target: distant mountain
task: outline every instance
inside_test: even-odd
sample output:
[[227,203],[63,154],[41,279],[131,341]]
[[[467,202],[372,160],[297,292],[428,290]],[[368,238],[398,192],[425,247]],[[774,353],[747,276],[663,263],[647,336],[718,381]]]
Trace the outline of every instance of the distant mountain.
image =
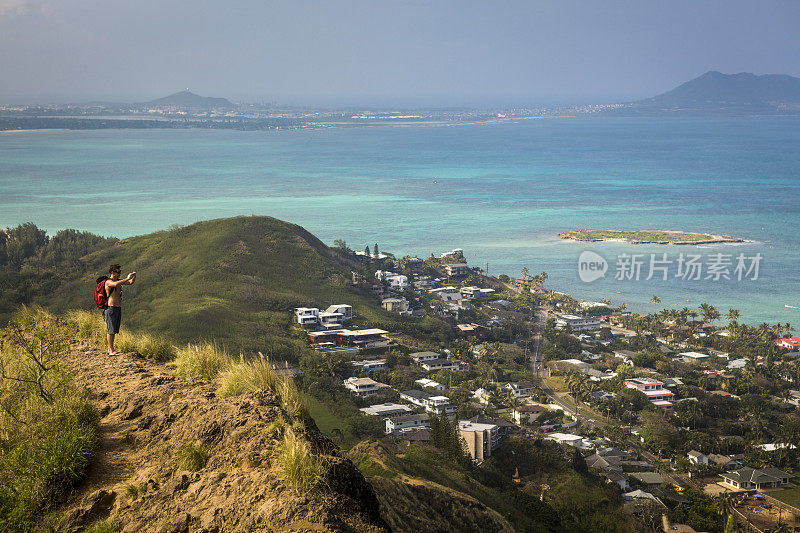
[[749,73],[732,74],[728,75],[715,71],[710,71],[677,87],[671,91],[640,101],[630,103],[611,111],[615,114],[636,115],[783,115],[800,115],[800,79],[787,75],[756,75]]
[[231,108],[235,105],[225,98],[204,97],[186,90],[180,92],[161,98],[142,103],[141,106],[158,107],[175,107],[197,109],[210,109]]

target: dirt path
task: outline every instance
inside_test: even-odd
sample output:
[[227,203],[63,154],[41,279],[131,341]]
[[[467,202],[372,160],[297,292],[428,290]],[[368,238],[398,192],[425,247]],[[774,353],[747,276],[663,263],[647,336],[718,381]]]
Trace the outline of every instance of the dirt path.
[[[79,531],[94,521],[108,518],[118,523],[122,532],[155,531],[165,533],[239,531],[382,531],[376,495],[351,462],[340,457],[336,446],[319,433],[312,421],[298,424],[282,411],[275,397],[262,390],[231,398],[217,397],[215,384],[200,380],[175,378],[168,368],[132,354],[111,357],[92,345],[74,343],[64,363],[74,371],[77,384],[86,388],[101,414],[99,448],[86,477],[55,513],[64,516],[68,531]],[[302,496],[283,483],[272,462],[279,440],[267,429],[277,417],[284,417],[307,442],[314,454],[326,456],[326,491]],[[177,457],[187,446],[199,446],[209,454],[205,465],[195,471],[179,471]]]

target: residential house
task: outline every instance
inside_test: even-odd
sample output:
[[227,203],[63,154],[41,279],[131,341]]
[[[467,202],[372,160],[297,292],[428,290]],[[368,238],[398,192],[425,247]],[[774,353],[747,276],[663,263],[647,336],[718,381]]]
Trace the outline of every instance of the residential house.
[[375,348],[384,348],[392,345],[390,339],[385,336],[388,332],[376,328],[352,330],[339,328],[333,330],[308,332],[308,337],[315,349],[337,347],[349,347],[357,350]]
[[614,470],[611,470],[602,472],[602,476],[606,481],[608,483],[616,483],[620,490],[624,491],[630,488],[629,482],[627,476],[620,471]]
[[776,345],[781,348],[792,350],[796,350],[800,349],[800,337],[795,337],[793,338],[779,338],[775,340]]
[[688,460],[693,463],[697,465],[708,465],[709,461],[708,456],[702,453],[695,450],[692,450],[687,453]]
[[344,380],[343,384],[354,396],[364,397],[376,394],[381,390],[390,386],[377,382],[369,378],[355,377],[351,377]]
[[385,434],[396,434],[403,430],[410,428],[416,429],[421,427],[430,428],[429,415],[424,413],[422,414],[409,414],[392,416],[385,419]]
[[422,427],[415,429],[412,428],[401,430],[399,437],[408,445],[420,442],[430,442],[431,438],[431,432],[429,428]]
[[776,468],[755,469],[746,467],[737,470],[728,472],[721,474],[723,481],[722,483],[736,489],[751,489],[762,490],[768,488],[775,488],[787,485],[790,481],[791,475]]
[[558,443],[572,446],[578,448],[584,448],[583,437],[578,435],[562,433],[551,433],[546,436],[547,439],[552,440]]
[[398,404],[389,402],[387,403],[373,405],[369,407],[361,408],[360,411],[367,415],[374,416],[378,416],[382,418],[398,415],[409,414],[413,412],[411,408],[406,405]]
[[385,359],[373,359],[375,360],[353,361],[350,364],[358,370],[362,371],[366,373],[370,373],[377,370],[382,370],[387,368],[386,361]]
[[319,323],[319,308],[312,308],[300,307],[294,309],[294,314],[297,324],[304,327],[308,327],[317,326]]
[[401,315],[410,315],[411,313],[408,300],[405,298],[386,298],[381,301],[382,308],[390,312],[397,313]]
[[594,391],[590,393],[590,397],[594,400],[599,401],[606,401],[614,399],[617,394],[603,390],[597,390],[599,391]]
[[717,454],[709,454],[708,458],[709,464],[711,464],[728,468],[734,468],[739,465],[739,461],[736,456],[732,456]]
[[351,305],[345,304],[332,304],[324,311],[328,313],[340,314],[344,322],[353,318],[353,309]]
[[415,383],[424,389],[432,389],[438,391],[442,391],[447,390],[445,386],[433,380],[426,378],[422,378],[415,381]]
[[660,500],[651,493],[640,490],[637,490],[623,494],[623,498],[627,501],[648,500],[652,501],[662,506],[664,505]]
[[535,390],[535,386],[532,382],[528,381],[523,381],[521,382],[514,382],[508,383],[503,387],[512,393],[513,397],[518,398],[525,398],[530,396]]
[[465,442],[469,453],[472,458],[477,461],[482,461],[491,456],[492,452],[498,448],[500,443],[499,427],[493,424],[485,424],[475,423],[468,420],[460,420],[458,423],[458,430],[461,437]]
[[444,264],[443,266],[444,272],[448,278],[459,277],[467,276],[470,272],[470,267],[465,263],[451,263],[449,264]]
[[441,358],[440,359],[428,360],[420,362],[420,366],[427,371],[435,371],[444,370],[461,371],[463,364],[461,360]]
[[597,329],[602,327],[602,323],[598,318],[592,317],[582,317],[582,316],[566,314],[567,315],[560,315],[556,320],[556,327],[562,329],[569,326],[572,331],[577,331]]
[[408,286],[408,277],[404,275],[388,271],[378,270],[375,273],[375,277],[379,280],[387,282],[392,290],[399,291],[405,290]]
[[655,405],[669,411],[673,409],[674,394],[667,389],[663,388],[664,383],[660,381],[650,378],[632,378],[625,381],[626,387],[641,392],[646,395],[649,401]]
[[467,421],[479,424],[492,424],[498,426],[498,433],[501,438],[514,432],[520,428],[517,425],[503,418],[497,417],[487,417],[483,415],[475,415]]
[[418,364],[425,361],[435,360],[441,358],[440,354],[434,352],[430,352],[426,351],[427,352],[417,352],[410,354],[411,360]]
[[662,477],[659,473],[653,472],[636,472],[629,475],[644,484],[656,486],[665,483]]
[[439,415],[444,413],[450,415],[456,411],[456,406],[451,405],[447,396],[435,395],[419,390],[409,390],[400,392],[400,398],[413,404],[423,408],[427,411]]
[[697,352],[691,351],[686,352],[682,352],[677,355],[682,358],[684,362],[696,362],[701,361],[710,357],[709,355]]
[[457,328],[462,336],[466,337],[470,337],[482,339],[485,337],[487,330],[484,326],[478,324],[472,323],[467,324],[458,324]]
[[489,405],[491,398],[491,393],[483,388],[479,388],[473,392],[473,398],[477,399],[481,403],[485,405]]
[[466,299],[478,299],[487,298],[493,296],[495,292],[494,289],[484,288],[480,288],[476,286],[470,286],[468,287],[462,287],[460,290],[461,295]]
[[539,415],[549,410],[547,406],[540,404],[531,404],[527,405],[522,405],[514,407],[511,414],[514,421],[518,424],[530,424],[535,422]]

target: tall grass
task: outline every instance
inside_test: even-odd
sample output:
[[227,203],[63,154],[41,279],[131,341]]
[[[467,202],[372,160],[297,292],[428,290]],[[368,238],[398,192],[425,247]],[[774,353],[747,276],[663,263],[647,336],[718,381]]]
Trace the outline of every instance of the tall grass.
[[307,401],[304,395],[298,390],[292,377],[276,372],[272,367],[269,360],[260,355],[259,358],[246,361],[242,358],[237,362],[230,365],[220,374],[218,391],[221,396],[236,396],[250,391],[263,390],[271,392],[280,399],[281,406],[290,416],[306,420],[309,416]]
[[232,359],[228,353],[222,348],[213,343],[207,342],[197,344],[188,344],[187,346],[177,349],[175,358],[176,374],[180,377],[195,377],[209,380],[213,380],[222,372],[232,364]]
[[311,450],[308,441],[299,436],[291,427],[285,427],[283,437],[275,453],[275,463],[280,479],[290,487],[300,493],[307,493],[319,487],[323,482],[326,469],[326,460],[323,456],[315,455]]

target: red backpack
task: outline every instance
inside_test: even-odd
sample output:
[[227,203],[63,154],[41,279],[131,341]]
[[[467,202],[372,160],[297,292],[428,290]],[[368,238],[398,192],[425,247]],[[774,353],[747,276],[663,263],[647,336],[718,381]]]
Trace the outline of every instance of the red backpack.
[[94,299],[97,309],[104,309],[108,308],[108,296],[106,292],[105,284],[106,280],[111,279],[106,276],[102,276],[97,279],[97,285],[94,294]]

